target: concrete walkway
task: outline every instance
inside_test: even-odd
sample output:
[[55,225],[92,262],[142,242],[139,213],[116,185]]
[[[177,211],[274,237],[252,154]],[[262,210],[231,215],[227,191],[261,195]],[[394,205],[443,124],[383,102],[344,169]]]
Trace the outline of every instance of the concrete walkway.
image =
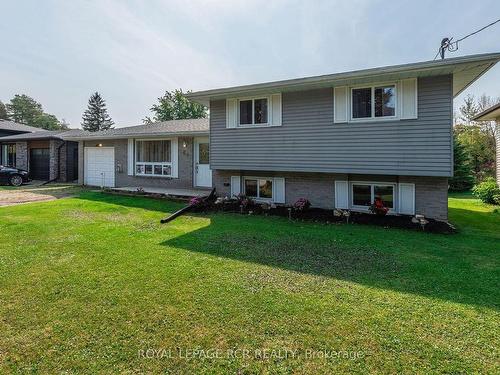
[[194,189],[168,188],[146,187],[132,187],[127,187],[111,188],[111,190],[128,192],[137,193],[141,188],[144,193],[155,194],[161,194],[166,196],[181,197],[189,197],[187,198],[195,197],[199,197],[206,196],[210,193],[211,189]]

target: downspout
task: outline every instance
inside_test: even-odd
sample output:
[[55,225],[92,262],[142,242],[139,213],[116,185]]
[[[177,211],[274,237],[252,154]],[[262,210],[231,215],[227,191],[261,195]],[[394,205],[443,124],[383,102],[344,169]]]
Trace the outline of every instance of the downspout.
[[60,171],[61,165],[60,167],[61,151],[62,147],[66,145],[66,141],[62,141],[64,142],[59,146],[58,145],[57,152],[58,157],[57,162],[57,173],[56,177],[41,184],[41,186],[54,182],[58,180],[60,176]]

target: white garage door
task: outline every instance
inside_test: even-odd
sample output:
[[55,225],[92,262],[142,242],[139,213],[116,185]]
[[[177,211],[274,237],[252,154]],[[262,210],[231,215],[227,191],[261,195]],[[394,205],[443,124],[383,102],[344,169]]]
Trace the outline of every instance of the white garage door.
[[84,149],[85,155],[85,184],[87,185],[105,187],[115,187],[115,172],[114,147],[87,147]]

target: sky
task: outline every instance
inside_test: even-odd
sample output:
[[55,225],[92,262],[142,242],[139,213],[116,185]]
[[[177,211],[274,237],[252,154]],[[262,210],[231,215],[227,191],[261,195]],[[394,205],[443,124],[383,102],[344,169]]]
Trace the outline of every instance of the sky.
[[[78,1],[0,0],[0,36],[0,100],[6,104],[15,94],[27,94],[43,104],[45,111],[67,121],[73,128],[80,127],[81,117],[91,93],[98,91],[107,102],[108,110],[117,127],[137,125],[150,113],[149,109],[167,89],[199,90],[333,73],[374,67],[430,60],[435,56],[442,38],[452,36],[456,39],[478,29],[500,17],[500,1],[369,1],[353,0],[347,1],[219,0]],[[460,56],[479,53],[500,52],[500,22],[494,26],[461,42],[458,51],[447,56]],[[466,94],[500,96],[500,63],[486,74],[454,101],[456,107]]]

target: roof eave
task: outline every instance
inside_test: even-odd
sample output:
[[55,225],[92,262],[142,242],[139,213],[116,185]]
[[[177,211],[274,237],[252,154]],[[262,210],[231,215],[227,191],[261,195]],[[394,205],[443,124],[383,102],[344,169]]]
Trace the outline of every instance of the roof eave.
[[262,83],[200,91],[187,94],[189,99],[205,104],[212,98],[217,97],[245,94],[266,90],[279,90],[305,89],[317,85],[334,85],[350,79],[364,79],[393,74],[413,73],[430,71],[445,67],[482,62],[489,65],[480,74],[455,93],[455,97],[496,63],[500,60],[500,53],[484,54],[460,57],[436,61],[431,61],[367,69],[326,75]]
[[477,121],[493,121],[500,117],[500,103],[499,103],[495,105],[494,105],[478,114],[472,118],[472,120]]
[[171,137],[194,136],[201,136],[208,135],[210,131],[206,130],[206,131],[177,132],[147,133],[140,133],[126,134],[114,135],[92,136],[85,136],[67,137],[63,137],[64,140],[77,141],[97,140],[112,139],[118,139],[141,138],[148,138]]

